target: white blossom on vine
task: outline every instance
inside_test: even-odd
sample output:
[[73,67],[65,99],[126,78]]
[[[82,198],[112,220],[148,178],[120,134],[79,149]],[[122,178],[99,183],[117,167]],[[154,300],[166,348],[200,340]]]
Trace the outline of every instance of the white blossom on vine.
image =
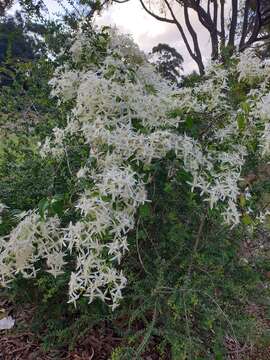
[[[109,303],[113,309],[119,305],[127,280],[121,269],[122,258],[128,253],[128,234],[135,228],[137,211],[141,205],[150,200],[146,191],[147,177],[143,167],[165,157],[169,152],[173,152],[182,169],[191,175],[192,180],[187,183],[191,191],[198,193],[210,209],[218,208],[225,223],[231,227],[240,224],[242,214],[239,208],[240,184],[251,137],[257,135],[261,146],[261,156],[270,155],[270,128],[268,123],[269,91],[264,82],[268,81],[269,68],[255,57],[245,53],[238,58],[232,72],[238,74],[238,81],[246,81],[250,84],[261,82],[262,95],[256,90],[250,91],[247,103],[237,110],[229,102],[231,70],[215,62],[208,68],[204,81],[193,88],[173,88],[157,74],[145,56],[130,38],[113,29],[108,32],[107,45],[100,55],[99,65],[86,61],[84,55],[99,55],[93,44],[81,30],[77,35],[69,52],[74,63],[59,67],[50,83],[52,87],[52,96],[57,96],[59,104],[71,101],[73,106],[65,127],[54,128],[50,137],[45,140],[41,148],[41,157],[53,157],[57,159],[66,156],[69,143],[73,141],[88,150],[88,158],[83,160],[74,174],[74,182],[81,187],[70,207],[76,214],[75,219],[64,226],[58,217],[40,216],[37,210],[29,211],[7,237],[0,238],[0,281],[5,284],[20,271],[25,276],[35,276],[37,271],[35,265],[38,260],[44,260],[48,272],[57,277],[64,272],[68,256],[72,256],[76,263],[69,279],[69,301],[74,304],[83,295],[91,302],[97,298]],[[196,137],[188,136],[182,129],[186,119],[180,113],[199,118],[205,116],[205,123],[212,125]]]

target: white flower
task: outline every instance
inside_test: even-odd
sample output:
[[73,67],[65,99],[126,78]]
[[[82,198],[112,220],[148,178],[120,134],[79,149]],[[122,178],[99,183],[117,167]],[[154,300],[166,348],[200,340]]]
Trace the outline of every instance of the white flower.
[[[240,133],[237,123],[237,114],[244,109],[236,109],[230,104],[228,95],[231,72],[215,61],[207,68],[205,79],[193,88],[172,89],[157,73],[130,37],[120,34],[114,29],[110,30],[107,49],[99,56],[100,66],[89,63],[82,53],[99,55],[94,45],[96,38],[89,37],[80,29],[69,52],[74,62],[72,66],[65,65],[57,69],[51,82],[52,95],[58,98],[59,103],[73,100],[74,106],[67,119],[67,126],[54,128],[40,149],[41,157],[62,158],[71,139],[89,150],[89,158],[83,160],[77,173],[72,179],[81,190],[72,197],[71,208],[77,210],[76,219],[64,228],[57,217],[46,217],[45,221],[40,218],[37,211],[24,212],[18,219],[19,223],[8,236],[0,239],[0,281],[5,285],[19,272],[28,277],[37,274],[36,262],[41,259],[46,260],[47,271],[55,277],[63,273],[67,252],[76,258],[76,265],[71,274],[69,284],[69,302],[76,303],[80,296],[86,296],[90,302],[98,298],[109,303],[113,310],[120,304],[127,281],[123,273],[117,268],[128,249],[128,234],[134,227],[139,206],[149,200],[146,191],[146,184],[151,178],[145,171],[154,160],[162,159],[170,152],[175,152],[175,168],[185,171],[192,177],[192,181],[187,183],[210,207],[219,209],[227,225],[234,226],[239,224],[241,216],[238,208],[241,174],[250,146],[250,139],[256,138],[260,143],[262,155],[270,155],[269,95],[268,82],[270,75],[269,67],[257,59],[255,55],[246,52],[237,58],[238,63],[232,71],[238,71],[240,81],[261,82],[247,95],[249,112],[245,113],[246,126]],[[211,126],[203,129],[196,139],[180,131],[186,124],[178,113],[190,113],[192,121]],[[264,219],[266,214],[260,214],[258,220]],[[247,200],[253,194],[245,192]],[[0,203],[0,215],[4,208]]]
[[262,119],[268,121],[270,120],[270,93],[267,94],[261,98],[261,103],[259,105],[259,113]]
[[89,169],[87,167],[83,167],[81,168],[80,168],[76,175],[78,179],[79,178],[84,178],[86,177],[88,172],[89,172]]
[[240,217],[241,215],[237,208],[236,204],[231,200],[228,201],[228,206],[224,212],[222,214],[224,218],[225,223],[226,223],[232,227],[233,227],[239,224],[240,222]]
[[265,123],[264,131],[263,131],[261,144],[262,152],[262,156],[266,156],[270,155],[270,123]]
[[255,79],[260,78],[266,75],[266,70],[265,70],[263,62],[259,61],[258,57],[255,54],[251,49],[247,49],[247,50],[241,53],[240,52],[238,67],[237,65],[237,69],[239,73],[239,79],[242,80],[247,80],[252,82]]

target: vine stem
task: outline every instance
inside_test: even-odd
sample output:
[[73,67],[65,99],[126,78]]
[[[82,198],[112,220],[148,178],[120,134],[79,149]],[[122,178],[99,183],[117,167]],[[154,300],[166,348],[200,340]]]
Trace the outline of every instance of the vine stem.
[[202,233],[206,218],[207,218],[207,213],[205,213],[201,218],[198,231],[197,234],[193,249],[192,254],[191,261],[188,270],[188,278],[190,279],[191,274],[194,261],[194,258],[197,252],[198,247],[201,237]]

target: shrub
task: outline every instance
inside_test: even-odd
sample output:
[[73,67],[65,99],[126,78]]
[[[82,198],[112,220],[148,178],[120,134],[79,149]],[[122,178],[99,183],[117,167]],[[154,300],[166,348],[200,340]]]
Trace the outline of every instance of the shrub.
[[[174,359],[209,357],[211,352],[222,357],[221,344],[228,328],[231,335],[240,334],[243,323],[239,311],[261,279],[245,262],[239,262],[240,239],[246,234],[251,234],[267,220],[268,208],[260,203],[264,188],[253,190],[249,174],[268,160],[270,146],[269,119],[269,86],[270,68],[251,53],[235,57],[228,66],[216,63],[210,66],[203,81],[192,87],[173,89],[158,75],[132,40],[114,30],[105,28],[98,33],[81,30],[76,36],[70,51],[70,60],[57,69],[51,82],[52,93],[68,114],[65,125],[53,128],[52,133],[43,143],[40,151],[47,164],[59,164],[59,172],[48,171],[56,177],[51,195],[41,199],[34,209],[29,209],[21,215],[21,221],[0,239],[0,274],[4,286],[19,273],[24,277],[36,277],[41,268],[60,280],[61,286],[55,285],[57,295],[64,290],[62,279],[69,278],[69,303],[80,304],[82,294],[90,302],[101,300],[109,303],[113,310],[119,305],[124,290],[123,311],[131,309],[127,334],[129,343],[123,351],[118,349],[113,356],[134,356],[135,345],[140,342],[135,352],[137,357],[142,356],[149,339],[153,337],[162,357],[169,342]],[[54,290],[48,288],[47,297],[54,297]],[[261,180],[254,175],[252,182]]]

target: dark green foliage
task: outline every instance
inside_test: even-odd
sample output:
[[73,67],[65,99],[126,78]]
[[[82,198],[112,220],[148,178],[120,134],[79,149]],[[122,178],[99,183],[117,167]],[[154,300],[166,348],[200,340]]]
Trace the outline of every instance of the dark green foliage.
[[[269,335],[264,327],[246,309],[251,302],[264,307],[269,305],[269,291],[265,285],[265,272],[270,271],[269,257],[258,256],[249,261],[241,253],[244,240],[250,236],[241,226],[236,230],[223,226],[220,211],[209,209],[197,192],[191,193],[188,183],[193,180],[173,153],[168,153],[165,159],[146,165],[143,170],[151,181],[147,189],[151,201],[139,208],[135,230],[129,236],[130,250],[121,266],[129,281],[120,307],[113,312],[102,302],[96,301],[90,305],[82,297],[77,304],[77,308],[68,303],[68,280],[76,262],[70,256],[63,274],[56,279],[44,271],[45,265],[40,261],[39,266],[40,270],[36,279],[25,280],[19,275],[8,291],[0,290],[11,298],[16,305],[34,304],[35,310],[29,327],[40,340],[46,350],[53,348],[61,349],[73,348],[76,342],[95,326],[107,326],[120,336],[122,341],[112,355],[112,360],[139,359],[155,353],[160,359],[187,360],[225,359],[227,355],[224,343],[227,336],[243,344],[269,344]],[[7,234],[15,224],[17,212],[37,208],[41,216],[48,215],[60,215],[63,226],[77,219],[75,210],[65,211],[82,190],[74,181],[74,176],[89,156],[89,149],[70,138],[65,156],[60,163],[48,158],[44,160],[39,156],[38,141],[42,142],[55,126],[60,126],[65,123],[70,104],[58,108],[55,100],[49,97],[48,81],[54,69],[54,63],[45,58],[16,66],[14,81],[0,95],[1,112],[0,117],[1,135],[0,156],[0,200],[10,207],[3,214],[3,221],[0,225],[0,236]],[[167,116],[174,117],[181,116],[184,121],[178,130],[197,139],[211,129],[212,121],[219,121],[208,114],[185,113],[185,109],[176,109]],[[236,105],[242,103],[243,116],[238,118],[240,131],[245,125],[245,114],[250,110],[245,102],[248,84],[235,85],[232,78],[231,90],[227,97]],[[269,179],[265,178],[252,189],[261,202],[261,192],[270,193]],[[105,32],[92,40],[102,53],[106,46],[107,36]],[[185,86],[193,87],[200,79],[196,73],[184,79]],[[252,156],[247,163],[246,173],[257,165],[257,159]],[[97,53],[85,53],[92,63],[98,64]],[[141,123],[134,121],[134,128],[140,129]],[[25,122],[20,123],[26,108]],[[146,91],[155,93],[150,86]],[[37,121],[30,123],[33,116]],[[244,217],[244,223],[250,219]]]
[[[224,340],[226,336],[234,338],[240,342],[267,343],[267,332],[264,338],[255,318],[246,312],[246,307],[253,302],[265,305],[267,300],[267,290],[261,286],[264,272],[269,268],[268,262],[259,259],[254,264],[241,261],[239,253],[244,233],[243,229],[232,231],[221,224],[220,215],[215,211],[202,206],[199,195],[190,193],[185,182],[191,180],[189,174],[183,171],[180,165],[170,153],[165,160],[157,162],[148,167],[153,179],[148,189],[152,202],[141,207],[138,215],[137,226],[130,238],[130,252],[122,267],[130,280],[121,307],[112,314],[104,303],[96,301],[89,306],[83,298],[78,303],[76,309],[67,303],[67,280],[71,271],[67,268],[66,274],[55,279],[50,275],[41,272],[35,281],[25,280],[19,277],[12,287],[11,293],[13,300],[19,303],[30,302],[38,306],[30,328],[41,338],[45,349],[55,348],[59,349],[70,348],[92,328],[99,325],[104,321],[123,339],[123,343],[115,352],[112,359],[141,359],[144,354],[159,353],[160,359],[201,359],[224,358],[226,354]],[[28,191],[28,197],[36,201],[45,195],[48,185],[40,182],[40,193],[36,195]],[[56,187],[59,194],[64,191],[70,192],[65,175]],[[46,197],[38,203],[41,211],[50,206],[50,198]],[[56,199],[61,209],[64,203],[64,198],[58,195]],[[174,181],[167,173],[174,168]],[[17,199],[27,205],[27,197]],[[47,164],[47,170],[51,175],[52,171]],[[203,226],[200,233],[200,226],[203,220]],[[199,235],[197,248],[195,245]]]
[[22,21],[17,12],[16,20],[20,19],[16,24],[14,18],[7,18],[0,26],[0,31],[1,35],[0,40],[0,60],[1,66],[8,58],[15,58],[18,60],[30,60],[34,58],[33,45],[31,39],[26,37],[23,33],[24,31]]
[[261,287],[262,279],[256,265],[247,264],[238,257],[244,234],[243,230],[232,231],[221,224],[220,215],[201,206],[198,196],[189,192],[182,180],[188,180],[188,175],[179,168],[176,174],[176,181],[171,181],[168,177],[168,170],[173,164],[168,160],[155,165],[153,185],[149,189],[153,200],[151,204],[143,207],[139,213],[137,229],[131,238],[132,244],[130,254],[126,261],[125,267],[130,281],[124,304],[120,310],[123,317],[127,310],[129,315],[124,338],[128,339],[126,347],[116,351],[115,359],[130,359],[131,353],[134,358],[139,359],[155,344],[155,352],[160,350],[160,358],[163,358],[162,351],[168,356],[168,349],[171,349],[169,359],[201,359],[224,358],[226,353],[224,342],[225,336],[231,336],[241,343],[258,341],[261,334],[254,319],[245,310],[249,302],[256,302],[258,298],[267,300],[267,290]]
[[187,75],[185,75],[182,77],[181,86],[186,87],[190,87],[197,86],[195,85],[201,81],[201,76],[195,71],[193,71],[193,72]]
[[[42,44],[35,35],[39,34],[40,30],[40,25],[32,23],[27,23],[19,12],[17,12],[14,17],[4,17],[0,23],[0,85],[3,86],[10,85],[13,81],[16,64],[28,62],[39,58],[42,53]],[[33,32],[30,35],[29,31]]]
[[176,49],[172,47],[167,44],[160,44],[152,48],[151,56],[152,54],[153,61],[156,66],[158,72],[166,79],[170,82],[174,84],[178,84],[180,79],[181,71],[183,70],[182,65],[184,61],[182,55],[178,53]]
[[34,312],[33,317],[31,321],[30,328],[38,337],[42,337],[42,345],[45,350],[56,349],[73,349],[77,340],[83,338],[86,332],[101,321],[110,320],[112,317],[108,308],[103,302],[97,302],[90,307],[85,298],[78,301],[76,308],[71,304],[67,304],[68,298],[67,292],[68,290],[67,286],[70,273],[68,271],[64,274],[56,279],[49,274],[44,273],[40,273],[34,281],[24,279],[20,277],[13,283],[8,295],[15,303],[22,304],[33,304],[38,305],[37,311]]

